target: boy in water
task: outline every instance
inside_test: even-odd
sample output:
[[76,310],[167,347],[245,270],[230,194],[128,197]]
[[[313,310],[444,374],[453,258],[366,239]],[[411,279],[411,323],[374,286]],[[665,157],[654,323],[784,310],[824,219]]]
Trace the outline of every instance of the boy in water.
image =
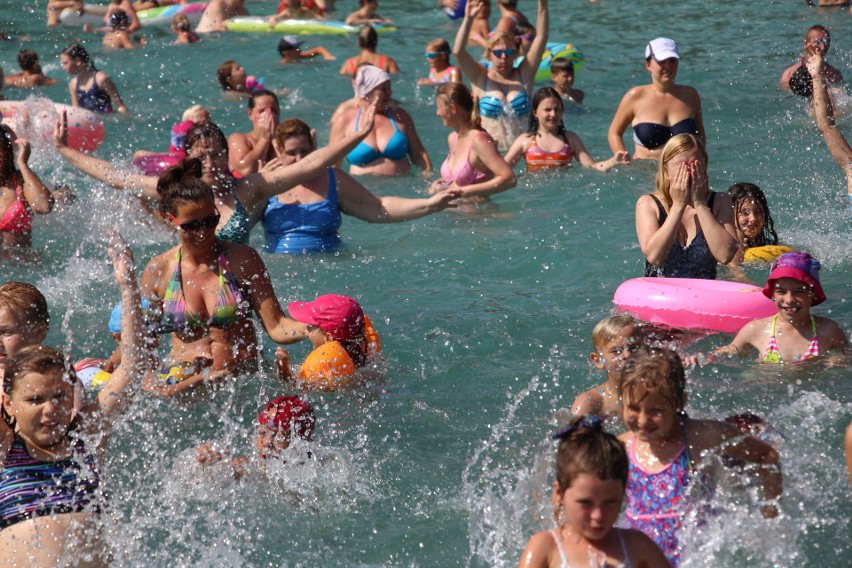
[[621,371],[624,363],[642,343],[641,331],[634,317],[625,314],[610,316],[600,321],[593,330],[592,335],[594,350],[589,357],[594,366],[606,372],[607,381],[579,395],[571,406],[571,411],[574,416],[589,415],[605,415],[609,418],[620,415],[620,389]]
[[[258,427],[256,441],[257,452],[256,457],[262,460],[280,458],[283,451],[289,447],[294,432],[302,440],[311,441],[315,427],[314,409],[309,403],[296,396],[282,396],[268,402],[257,418]],[[197,458],[200,464],[207,465],[224,461],[232,467],[235,479],[241,479],[247,472],[247,464],[253,459],[249,456],[229,457],[229,453],[216,450],[211,443],[204,443],[198,447]]]
[[[786,69],[781,76],[780,85],[781,89],[785,91],[791,91],[791,80],[797,72],[800,74],[807,74],[807,79],[811,79],[807,69],[807,63],[814,54],[818,53],[824,57],[827,53],[830,47],[830,35],[827,29],[821,25],[814,25],[807,30],[804,42],[804,47],[805,51],[802,55],[800,61]],[[830,83],[839,83],[843,82],[843,77],[840,71],[829,64],[825,63],[825,79]]]
[[56,84],[57,80],[45,76],[42,70],[37,53],[31,50],[20,50],[17,55],[18,64],[22,71],[8,76],[4,80],[4,84],[7,86],[23,88],[30,88],[38,86],[47,86]]
[[563,57],[559,57],[552,60],[550,68],[551,70],[551,79],[554,89],[565,99],[579,104],[583,103],[585,93],[581,90],[573,88],[575,78],[574,71],[574,65],[572,61]]

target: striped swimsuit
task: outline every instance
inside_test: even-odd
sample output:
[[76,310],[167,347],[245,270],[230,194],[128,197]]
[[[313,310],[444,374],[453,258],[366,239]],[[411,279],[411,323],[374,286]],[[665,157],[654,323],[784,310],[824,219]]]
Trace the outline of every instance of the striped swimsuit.
[[[30,456],[22,439],[16,435],[0,476],[0,530],[22,521],[41,516],[82,511],[94,501],[99,487],[99,473],[93,454],[86,451],[81,440],[74,443],[73,456],[54,462],[39,461]],[[95,506],[89,510],[98,512],[99,508]]]
[[[778,363],[783,363],[777,343],[775,335],[776,324],[778,316],[777,313],[772,321],[771,334],[766,350],[763,357],[763,362]],[[819,343],[816,328],[815,318],[811,314],[811,324],[813,337],[808,347],[801,357],[793,361],[795,363],[819,356]]]

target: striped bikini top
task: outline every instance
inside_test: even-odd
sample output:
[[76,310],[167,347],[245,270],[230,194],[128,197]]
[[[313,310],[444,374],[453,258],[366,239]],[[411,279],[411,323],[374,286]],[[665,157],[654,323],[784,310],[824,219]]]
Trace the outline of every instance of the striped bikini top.
[[[94,500],[99,487],[100,475],[93,454],[85,450],[84,443],[80,439],[74,443],[72,456],[55,462],[40,461],[30,456],[22,439],[16,435],[0,475],[0,530],[24,520],[48,515],[83,511]],[[90,511],[98,512],[99,508],[95,506]]]
[[551,169],[563,167],[570,167],[574,158],[574,152],[572,148],[566,141],[561,149],[556,152],[547,152],[540,148],[537,143],[533,143],[527,150],[525,154],[525,159],[528,171],[533,171],[539,169]]
[[197,314],[190,312],[187,307],[182,286],[181,263],[181,248],[177,249],[176,265],[163,298],[163,309],[162,324],[158,333],[167,333],[211,327],[225,327],[235,323],[245,317],[245,307],[243,291],[238,284],[230,269],[222,247],[217,243],[219,278],[219,288],[216,303],[210,318],[205,320]]
[[[763,357],[763,362],[776,363],[783,363],[775,336],[776,325],[778,314],[776,314],[772,321],[770,338]],[[799,362],[819,356],[819,343],[816,328],[815,318],[811,314],[811,326],[813,335],[810,344],[804,353],[797,359],[792,362]]]

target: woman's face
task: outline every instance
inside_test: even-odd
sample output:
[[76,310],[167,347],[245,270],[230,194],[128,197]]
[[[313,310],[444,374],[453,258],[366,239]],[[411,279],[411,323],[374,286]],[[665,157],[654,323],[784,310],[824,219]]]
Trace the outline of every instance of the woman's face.
[[447,98],[443,96],[438,96],[436,99],[436,114],[442,121],[443,125],[449,127],[453,116],[455,107],[445,99]]
[[199,248],[207,246],[215,246],[215,232],[220,218],[212,198],[204,198],[190,202],[178,202],[175,214],[167,214],[167,219],[177,230],[182,243]]
[[762,234],[765,222],[765,214],[762,206],[753,199],[745,199],[738,208],[736,220],[737,226],[746,238],[753,241],[758,236]]
[[78,60],[72,58],[65,54],[60,54],[60,61],[62,69],[67,73],[72,75],[79,74],[81,65]]
[[512,70],[515,53],[515,47],[507,45],[505,42],[498,42],[489,50],[489,58],[495,70],[502,74]]
[[313,151],[313,146],[311,141],[308,137],[301,135],[287,137],[281,147],[276,140],[276,150],[279,156],[282,160],[285,166],[291,165],[299,161],[309,154]]
[[392,94],[391,85],[390,81],[386,81],[375,88],[367,94],[366,99],[367,103],[372,103],[374,100],[377,101],[377,110],[384,110],[389,102]]
[[22,436],[43,449],[48,450],[64,442],[68,428],[73,417],[74,397],[74,386],[61,370],[44,373],[28,373],[17,378],[10,394],[4,401],[4,408],[9,415],[13,417]]
[[209,185],[215,183],[224,176],[226,176],[228,171],[228,156],[227,149],[222,146],[221,142],[214,138],[206,138],[198,140],[188,151],[187,158],[198,158],[202,163],[202,180]]
[[669,180],[673,179],[676,175],[682,164],[689,165],[693,163],[697,163],[699,172],[704,172],[706,168],[703,157],[697,147],[683,152],[675,156],[666,163],[666,170]]
[[552,97],[548,97],[540,102],[535,111],[535,115],[541,126],[549,132],[556,132],[561,124],[564,112],[561,100]]
[[676,58],[670,58],[659,62],[651,56],[651,60],[646,63],[646,67],[651,74],[652,78],[661,83],[674,83],[678,70],[679,60]]
[[256,125],[261,116],[265,113],[271,114],[273,125],[277,125],[280,121],[280,108],[276,100],[271,96],[261,96],[254,99],[254,107],[248,111],[248,116],[252,123]]

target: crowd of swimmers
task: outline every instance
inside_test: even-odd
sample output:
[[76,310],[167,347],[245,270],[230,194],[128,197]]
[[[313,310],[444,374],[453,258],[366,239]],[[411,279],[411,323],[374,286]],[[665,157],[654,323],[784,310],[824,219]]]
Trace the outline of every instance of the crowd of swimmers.
[[[319,148],[312,127],[298,118],[281,119],[278,96],[231,59],[214,71],[224,95],[246,102],[251,131],[224,134],[205,107],[194,104],[172,130],[169,150],[180,163],[156,176],[125,169],[69,147],[67,116],[55,124],[55,151],[77,170],[119,190],[134,190],[145,210],[174,231],[177,245],[149,260],[138,282],[132,253],[119,234],[112,234],[110,252],[121,299],[108,326],[118,344],[112,355],[70,363],[66,353],[43,345],[51,318],[42,292],[25,282],[0,283],[0,373],[4,380],[0,432],[0,555],[45,565],[67,553],[101,555],[94,533],[75,529],[95,524],[104,496],[98,465],[112,419],[140,389],[157,396],[189,396],[200,386],[258,372],[259,343],[251,315],[277,345],[274,373],[295,390],[350,389],[381,355],[380,335],[355,299],[334,293],[281,307],[263,259],[248,243],[253,226],[263,225],[266,253],[297,254],[333,251],[340,246],[341,213],[373,223],[405,222],[452,208],[475,208],[518,183],[514,170],[523,159],[527,172],[564,169],[575,162],[604,172],[637,160],[657,160],[655,189],[635,202],[636,233],[649,277],[716,278],[718,264],[740,264],[749,248],[780,244],[765,194],[756,184],[736,183],[726,192],[711,192],[700,96],[695,88],[675,83],[681,56],[675,41],[661,36],[646,43],[643,59],[652,82],[629,89],[617,107],[607,137],[613,155],[597,162],[577,134],[563,125],[565,105],[582,105],[586,93],[574,87],[574,63],[557,57],[550,66],[552,85],[532,90],[549,35],[549,2],[538,0],[535,24],[520,12],[517,0],[497,0],[501,18],[493,30],[489,28],[490,0],[468,0],[453,45],[441,37],[427,43],[424,53],[429,73],[417,83],[436,86],[436,114],[448,131],[448,153],[424,198],[376,197],[362,175],[407,176],[413,169],[429,178],[435,168],[410,115],[392,96],[392,76],[400,70],[394,58],[379,53],[375,25],[393,24],[378,13],[378,0],[363,0],[345,22],[364,26],[357,37],[359,53],[343,63],[339,74],[351,77],[354,96],[341,102],[332,118],[329,145]],[[623,314],[606,318],[593,329],[591,363],[606,374],[606,382],[578,396],[571,409],[575,417],[554,437],[558,443],[552,498],[556,528],[533,535],[520,558],[520,566],[679,565],[688,487],[698,482],[702,464],[711,453],[751,472],[762,490],[761,513],[768,518],[778,515],[783,488],[777,437],[756,415],[738,416],[725,421],[691,419],[684,366],[697,357],[668,348],[653,327]],[[820,283],[820,262],[807,253],[793,251],[773,261],[762,293],[776,304],[777,314],[748,323],[729,344],[714,351],[705,360],[757,352],[761,362],[780,364],[829,357],[848,365],[849,339],[839,323],[810,311],[828,298]],[[3,247],[25,249],[32,244],[33,214],[49,214],[55,197],[29,165],[29,143],[5,125],[0,133],[0,235]],[[268,402],[257,416],[257,453],[248,455],[205,444],[198,448],[199,463],[226,462],[236,477],[263,471],[264,460],[279,459],[293,441],[311,442],[316,424],[312,406],[301,396],[285,395]],[[840,71],[824,62],[831,41],[825,27],[813,26],[806,34],[802,59],[783,73],[781,86],[809,97],[820,132],[852,185],[852,149],[834,123],[830,84],[843,80]],[[130,113],[112,79],[97,67],[81,43],[73,43],[59,54],[73,105],[100,113]],[[140,48],[135,10],[168,3],[113,0],[105,17],[105,47]],[[212,0],[195,31],[184,15],[171,22],[177,44],[194,44],[201,34],[224,30],[227,19],[247,13],[241,0]],[[23,49],[18,55],[21,72],[5,77],[6,86],[25,89],[57,82],[43,74],[36,52]],[[334,3],[283,0],[270,20],[329,16]],[[287,35],[277,42],[282,64],[334,56],[322,46],[302,51],[302,40]],[[295,369],[284,346],[307,339],[315,350]],[[73,0],[48,1],[48,26],[57,23],[61,9],[84,9]],[[36,534],[42,544],[33,551],[13,545]],[[159,336],[171,338],[165,360],[158,358]],[[852,425],[845,441],[852,480]],[[622,136],[631,127],[634,145],[630,153]],[[470,50],[484,48],[482,60]],[[71,534],[71,540],[44,537]]]

